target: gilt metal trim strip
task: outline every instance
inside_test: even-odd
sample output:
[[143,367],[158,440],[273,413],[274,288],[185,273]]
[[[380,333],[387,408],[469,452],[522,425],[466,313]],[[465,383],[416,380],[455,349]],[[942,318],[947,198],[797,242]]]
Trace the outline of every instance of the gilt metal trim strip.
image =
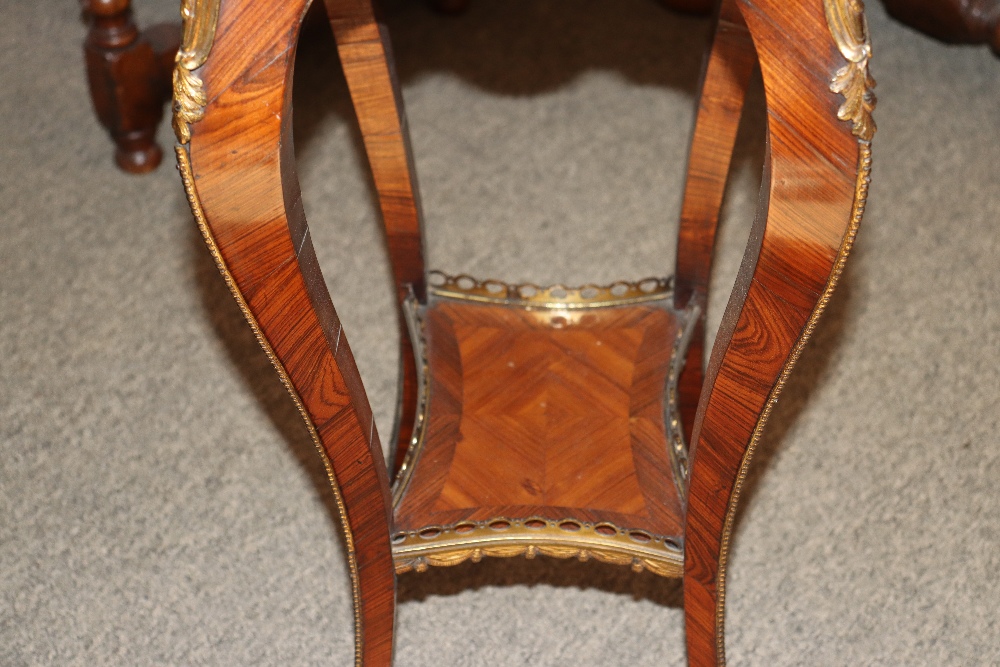
[[581,561],[592,559],[613,564],[630,566],[635,573],[646,570],[664,577],[676,578],[683,576],[683,553],[679,539],[654,535],[646,531],[622,529],[607,522],[595,524],[571,519],[553,520],[537,517],[525,519],[508,519],[503,517],[481,522],[462,522],[449,526],[430,526],[393,535],[393,556],[397,573],[412,571],[423,572],[430,566],[451,566],[470,560],[478,563],[483,556],[500,557],[514,557],[523,555],[530,559],[538,555],[560,558],[576,558]]
[[429,377],[426,346],[424,342],[424,325],[421,306],[412,292],[403,304],[403,313],[411,341],[417,374],[417,402],[414,426],[409,444],[395,479],[393,489],[393,509],[397,506],[408,483],[418,454],[421,449],[425,434],[429,401]]
[[695,305],[690,305],[678,320],[678,329],[673,346],[664,399],[664,424],[675,483],[681,498],[686,498],[689,478],[689,468],[688,449],[679,407],[679,378],[686,364],[689,347],[697,323],[701,314],[701,309]]
[[430,271],[429,276],[429,291],[435,295],[441,297],[532,308],[569,310],[633,304],[661,299],[672,292],[673,285],[672,278],[649,277],[635,282],[621,281],[605,286],[589,284],[578,287],[568,287],[561,285],[542,287],[531,283],[511,284],[492,279],[482,280],[466,275],[453,276],[437,271]]

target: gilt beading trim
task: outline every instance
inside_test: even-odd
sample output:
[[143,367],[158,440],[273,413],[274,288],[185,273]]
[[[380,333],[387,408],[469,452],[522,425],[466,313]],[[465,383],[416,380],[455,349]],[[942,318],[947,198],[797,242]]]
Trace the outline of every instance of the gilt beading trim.
[[427,410],[429,403],[429,377],[426,346],[424,342],[424,325],[421,306],[412,292],[403,304],[403,313],[407,326],[415,361],[417,377],[417,402],[414,426],[409,444],[395,479],[393,489],[393,508],[398,505],[411,476],[417,455],[422,447],[427,421]]
[[668,443],[675,484],[682,498],[686,498],[690,471],[689,464],[688,449],[679,407],[679,378],[685,366],[689,347],[697,323],[701,315],[701,309],[695,305],[690,305],[679,320],[679,325],[672,350],[669,372],[665,389],[664,404],[664,425]]

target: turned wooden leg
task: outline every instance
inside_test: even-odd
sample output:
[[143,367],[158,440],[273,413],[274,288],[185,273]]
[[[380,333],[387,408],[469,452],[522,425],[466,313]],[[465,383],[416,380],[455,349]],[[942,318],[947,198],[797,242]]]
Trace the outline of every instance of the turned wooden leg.
[[156,169],[162,158],[162,151],[155,139],[157,128],[162,118],[164,104],[170,97],[170,76],[180,37],[179,25],[160,24],[140,33],[133,19],[130,0],[86,0],[83,8],[89,22],[89,30],[83,46],[90,91],[96,114],[116,144],[115,159],[119,167],[130,173],[144,173]]
[[996,54],[1000,56],[1000,0],[883,0],[889,14],[896,19],[940,40],[950,43],[988,43]]

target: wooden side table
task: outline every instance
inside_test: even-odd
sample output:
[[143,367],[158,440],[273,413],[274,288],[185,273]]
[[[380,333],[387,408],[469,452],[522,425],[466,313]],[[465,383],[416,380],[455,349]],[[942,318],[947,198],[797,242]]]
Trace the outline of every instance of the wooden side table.
[[[688,656],[691,666],[723,665],[726,563],[741,485],[769,414],[841,275],[866,206],[874,129],[867,27],[859,0],[725,0],[720,7],[703,75],[680,219],[675,276],[579,287],[518,285],[426,270],[421,211],[402,101],[391,60],[388,33],[368,0],[325,0],[378,196],[401,317],[401,399],[394,441],[398,466],[387,466],[364,388],[313,249],[295,170],[291,123],[291,82],[296,43],[308,0],[191,0],[176,72],[177,159],[195,218],[227,284],[298,408],[326,466],[341,516],[354,592],[357,666],[386,667],[392,662],[396,574],[490,557],[544,557],[600,560],[683,580]],[[719,212],[748,81],[759,63],[766,95],[768,139],[760,203],[739,275],[706,366],[704,316]]]

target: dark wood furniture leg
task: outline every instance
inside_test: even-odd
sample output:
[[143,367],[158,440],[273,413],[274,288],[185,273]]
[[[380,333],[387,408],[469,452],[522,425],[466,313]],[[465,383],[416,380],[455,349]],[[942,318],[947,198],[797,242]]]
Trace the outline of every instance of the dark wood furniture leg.
[[989,44],[996,54],[1000,57],[1000,0],[883,0],[890,16],[924,33],[947,43],[958,43]]
[[751,37],[742,16],[733,2],[726,1],[721,7],[713,40],[702,74],[699,103],[691,145],[680,221],[675,271],[675,306],[679,308],[696,307],[698,320],[693,333],[684,370],[680,377],[679,400],[687,441],[691,442],[691,432],[702,387],[705,334],[705,316],[712,262],[720,211],[748,83],[757,61]]
[[163,109],[171,94],[170,78],[180,39],[180,26],[176,24],[159,24],[141,32],[134,22],[130,0],[84,0],[82,7],[89,24],[84,50],[89,87],[96,114],[116,144],[115,159],[120,168],[131,173],[145,173],[157,168],[162,158],[162,151],[155,141],[156,130],[163,116]]

